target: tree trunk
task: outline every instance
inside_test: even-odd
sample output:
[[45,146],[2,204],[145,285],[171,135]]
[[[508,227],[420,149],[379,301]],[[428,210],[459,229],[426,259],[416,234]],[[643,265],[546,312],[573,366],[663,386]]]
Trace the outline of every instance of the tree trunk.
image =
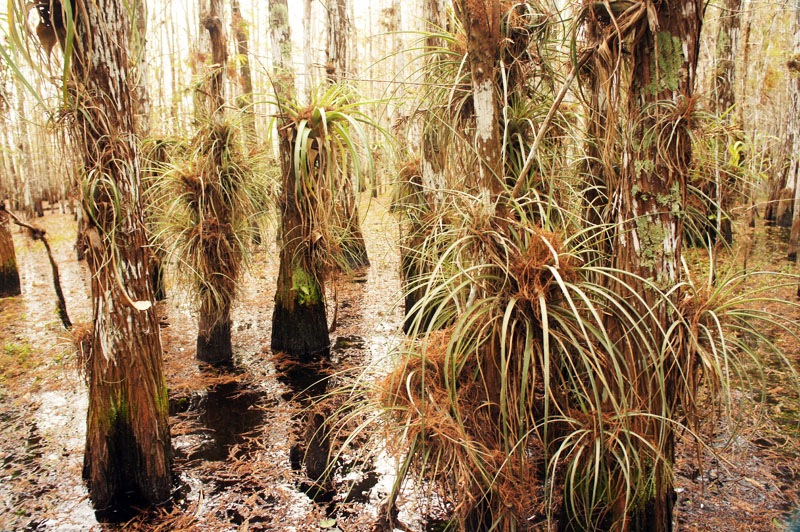
[[[348,161],[343,167],[345,173],[342,177],[343,183],[342,187],[343,193],[337,201],[336,214],[337,222],[341,225],[344,238],[341,243],[343,254],[349,268],[356,270],[369,266],[369,261],[360,222],[358,202],[362,183],[357,182],[351,172],[352,161]],[[330,83],[340,82],[350,74],[350,42],[349,37],[350,25],[347,0],[336,0],[327,9],[327,24],[326,73]]]
[[[720,19],[716,47],[716,64],[713,102],[718,114],[729,112],[729,117],[733,117],[735,113],[734,108],[736,101],[734,90],[735,84],[736,64],[735,64],[739,38],[742,0],[725,0]],[[730,118],[726,121],[731,122]]]
[[[625,33],[619,34],[616,26],[597,23],[609,18],[608,7],[597,3],[588,9],[586,32],[592,61],[587,70],[593,78],[593,91],[605,91],[591,97],[594,108],[589,118],[600,117],[618,122],[592,128],[600,161],[615,159],[602,155],[619,150],[622,163],[618,170],[608,163],[591,165],[604,190],[594,201],[594,213],[606,223],[614,225],[614,234],[610,239],[608,253],[601,254],[612,268],[634,274],[624,277],[630,288],[619,283],[609,282],[649,323],[644,327],[654,335],[653,345],[660,349],[667,324],[672,323],[671,307],[660,302],[662,297],[645,279],[661,290],[671,289],[681,280],[682,213],[685,205],[687,178],[692,157],[689,124],[683,117],[691,114],[702,17],[702,4],[697,0],[675,0],[649,8],[626,12]],[[663,532],[672,530],[674,430],[668,421],[659,422],[654,416],[637,428],[657,452],[644,474],[652,478],[654,489],[643,502],[627,500],[623,492],[614,506],[613,525],[619,530]],[[663,367],[657,367],[647,353],[640,353],[621,336],[626,333],[612,322],[608,327],[610,336],[620,347],[621,367],[628,368],[631,393],[641,401],[636,410],[669,417],[675,416],[675,392],[681,382],[678,372],[681,362],[666,360]],[[663,377],[666,396],[653,393],[652,386],[663,368],[670,368]],[[636,38],[623,56],[614,51],[610,58],[597,50],[618,50],[634,33]],[[615,135],[619,127],[628,132],[623,139]],[[639,294],[641,299],[629,297],[631,293]]]
[[479,160],[480,190],[486,204],[490,204],[502,189],[502,171],[501,140],[495,82],[495,67],[500,41],[500,5],[499,1],[477,2],[469,0],[456,0],[455,5],[456,11],[461,20],[467,34],[467,47],[472,78],[472,88],[476,127],[474,145]]
[[21,295],[21,288],[12,236],[9,229],[8,222],[8,217],[5,211],[4,206],[0,205],[0,298],[11,297]]
[[225,75],[227,64],[227,56],[226,37],[224,31],[224,12],[222,0],[200,0],[200,6],[199,13],[200,19],[201,51],[210,56],[210,62],[207,66],[208,72],[203,72],[203,80],[198,92],[199,108],[195,110],[201,118],[209,119],[217,113],[222,111],[225,101]]
[[76,45],[73,49],[71,88],[80,87],[73,97],[78,104],[72,121],[75,144],[80,147],[91,194],[82,198],[83,208],[89,212],[87,234],[93,310],[93,331],[88,361],[89,399],[84,476],[88,480],[90,496],[101,518],[111,517],[106,512],[114,509],[161,503],[169,499],[171,486],[170,464],[171,458],[167,392],[163,369],[160,330],[152,303],[153,295],[147,272],[146,238],[140,194],[140,157],[135,138],[135,127],[132,61],[127,52],[128,33],[131,26],[128,9],[122,3],[110,0],[81,1],[76,22]]
[[[403,235],[403,241],[400,249],[401,261],[400,267],[403,284],[405,317],[403,331],[409,334],[416,320],[423,331],[430,327],[431,311],[419,316],[413,309],[424,295],[424,288],[418,286],[416,280],[428,270],[420,255],[419,248],[423,245],[426,228],[425,223],[420,220],[422,213],[431,212],[440,206],[437,200],[438,191],[444,188],[442,181],[442,161],[440,156],[447,148],[438,144],[432,140],[432,132],[427,128],[436,129],[441,125],[435,119],[426,120],[422,127],[420,166],[419,171],[403,176],[404,184],[410,191],[402,201],[411,203],[407,233]],[[442,0],[423,0],[423,32],[434,33],[441,32],[445,24],[446,11]],[[442,44],[436,37],[426,36],[425,42],[426,82],[435,83],[435,78],[428,73],[435,60],[434,49]],[[433,110],[427,109],[426,117],[435,117]]]
[[[295,193],[295,180],[292,149],[296,127],[286,116],[279,117],[279,150],[282,174],[282,185],[280,201],[281,221],[279,236],[281,246],[279,272],[272,323],[271,350],[301,357],[328,351],[330,344],[324,298],[324,277],[315,269],[309,242],[302,236],[310,233],[302,216]],[[291,101],[295,96],[294,75],[292,69],[289,21],[287,0],[270,0],[270,25],[273,53],[273,83],[278,99]]]
[[232,363],[233,359],[231,336],[232,322],[230,316],[230,305],[224,305],[223,308],[214,308],[210,309],[201,307],[199,319],[199,331],[197,339],[197,359],[202,362],[218,366]]
[[[135,18],[131,46],[138,60],[138,69],[137,84],[134,91],[135,106],[135,125],[138,138],[140,143],[150,135],[151,125],[151,101],[147,85],[147,63],[146,59],[147,29],[147,11],[144,0],[135,0]],[[156,301],[162,301],[166,299],[166,291],[163,265],[165,258],[165,253],[152,239],[152,229],[147,233],[150,240],[148,248],[149,259],[148,264],[151,283]],[[157,200],[145,192],[143,196],[146,204]],[[150,180],[155,178],[155,175],[146,175],[145,189],[151,185]],[[159,84],[159,88],[163,89],[163,84]]]
[[18,159],[19,161],[17,175],[23,184],[22,193],[22,200],[23,210],[28,217],[32,217],[34,213],[34,205],[32,189],[32,182],[34,178],[34,174],[31,148],[29,140],[28,124],[25,118],[27,115],[25,108],[25,90],[19,82],[15,84],[17,88],[18,118],[18,133],[17,148],[19,155]]
[[173,17],[169,17],[169,34],[167,38],[168,50],[170,58],[171,86],[171,96],[170,115],[175,129],[174,131],[177,135],[182,131],[182,127],[179,118],[181,114],[181,107],[182,97],[179,89],[180,85],[179,77],[182,73],[182,69],[177,59],[178,56],[177,31]]
[[347,11],[347,0],[333,0],[329,5],[327,11],[327,26],[326,71],[329,82],[334,83],[338,82],[348,74],[349,68],[349,21]]
[[313,96],[314,84],[312,72],[313,72],[313,47],[312,43],[314,35],[313,28],[313,6],[314,0],[305,0],[304,5],[303,27],[304,35],[304,62],[305,80],[304,82],[307,100],[311,103]]
[[[700,0],[678,0],[656,7],[658,33],[646,32],[632,51],[633,90],[628,100],[628,129],[641,145],[627,144],[621,159],[628,162],[623,166],[620,186],[612,192],[620,204],[619,219],[624,221],[614,240],[614,266],[649,280],[659,287],[673,287],[680,281],[683,226],[681,212],[685,203],[687,178],[692,157],[689,125],[662,103],[654,106],[655,113],[647,108],[661,102],[670,102],[688,114],[694,91],[703,9]],[[655,490],[642,508],[634,508],[631,517],[631,531],[663,532],[672,530],[674,437],[671,424],[662,431],[654,425],[651,436],[663,455],[654,467]],[[648,397],[647,412],[674,414],[674,397],[661,398],[649,392],[652,374],[657,368],[650,367],[637,378],[636,385],[641,397]],[[667,305],[659,305],[651,331],[660,331],[671,322]],[[653,308],[658,296],[644,284],[640,283],[639,292],[649,308]],[[674,368],[666,377],[666,390],[675,392],[679,376]],[[668,136],[645,142],[647,130],[669,131]]]
[[[793,210],[793,217],[795,221],[792,225],[792,239],[794,243],[789,252],[789,256],[797,256],[797,243],[800,238],[800,223],[795,222],[800,218],[800,181],[800,6],[796,3],[795,10],[793,54],[787,64],[789,71],[789,86],[790,104],[787,119],[788,144],[790,148],[790,159],[786,186],[793,186],[794,195]],[[778,218],[779,226],[782,220]]]
[[138,61],[137,70],[137,83],[134,90],[136,129],[140,139],[147,137],[150,133],[151,125],[151,102],[148,90],[147,76],[148,72],[148,65],[146,59],[147,35],[147,12],[145,0],[134,0],[134,18],[133,33],[131,37],[131,47]]
[[[719,116],[726,113],[725,123],[732,123],[735,116],[735,93],[736,55],[738,47],[742,0],[726,0],[720,18],[719,28],[716,46],[716,64],[713,103]],[[728,158],[727,145],[721,138],[716,138],[716,158],[717,178],[716,189],[717,217],[716,231],[718,237],[728,244],[732,242],[732,224],[729,214],[733,201],[731,196],[734,192],[735,184],[733,177],[729,175],[719,175],[720,166],[728,166],[726,162]]]
[[199,319],[196,357],[199,361],[217,365],[232,364],[231,326],[230,311],[235,292],[235,283],[238,270],[238,256],[220,255],[220,249],[235,248],[231,243],[237,238],[233,233],[232,212],[237,207],[230,204],[220,173],[218,153],[223,143],[229,140],[217,137],[216,126],[207,125],[212,121],[219,125],[225,120],[225,76],[227,65],[226,37],[223,24],[224,12],[222,0],[200,0],[200,11],[201,43],[209,47],[201,50],[211,58],[211,64],[198,91],[198,108],[195,112],[206,130],[200,133],[207,159],[203,171],[203,179],[207,184],[203,190],[203,201],[192,207],[198,209],[203,242],[201,248],[205,277],[198,288],[201,304]]
[[243,127],[249,147],[254,147],[257,137],[255,123],[255,113],[253,105],[253,84],[250,63],[250,56],[248,36],[248,26],[241,13],[239,0],[232,0],[232,25],[237,47],[237,61],[239,68],[241,94],[237,98],[237,105],[244,115],[244,122]]

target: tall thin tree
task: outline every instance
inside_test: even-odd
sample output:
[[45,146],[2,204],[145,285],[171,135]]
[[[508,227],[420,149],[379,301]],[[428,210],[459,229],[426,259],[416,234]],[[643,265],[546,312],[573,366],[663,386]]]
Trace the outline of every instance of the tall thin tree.
[[[307,239],[309,231],[299,206],[303,200],[297,193],[293,148],[297,125],[283,112],[278,125],[279,154],[281,163],[281,193],[279,203],[281,217],[279,236],[281,248],[278,280],[272,322],[271,346],[273,350],[299,356],[303,356],[326,351],[330,346],[325,305],[322,272],[317,270],[312,254],[313,243]],[[273,72],[272,82],[276,98],[281,101],[290,102],[297,96],[292,66],[290,25],[287,0],[270,0],[270,28],[272,43]]]
[[[593,111],[592,119],[603,119],[606,126],[589,130],[600,136],[591,140],[599,149],[604,164],[592,167],[600,174],[596,183],[606,204],[597,211],[599,219],[615,229],[609,241],[608,266],[633,275],[625,278],[642,297],[630,303],[647,323],[647,328],[654,337],[654,345],[661,345],[675,308],[660,303],[664,292],[677,284],[681,279],[682,213],[692,152],[689,115],[693,112],[695,84],[703,6],[698,0],[673,0],[651,8],[642,4],[618,17],[608,5],[596,4],[585,9],[586,35],[592,60],[587,65],[593,91],[603,92],[591,102],[602,107]],[[648,446],[655,454],[646,473],[652,480],[653,490],[641,504],[626,499],[627,493],[620,492],[613,523],[623,530],[660,532],[672,529],[674,434],[670,419],[678,415],[677,408],[682,353],[665,346],[661,366],[620,336],[620,356],[626,357],[625,367],[637,369],[630,377],[630,390],[642,402],[637,408],[647,414],[638,430],[647,435]],[[665,396],[650,393],[653,379],[664,379]],[[631,291],[621,281],[618,290],[622,298]],[[609,323],[610,334],[624,335],[620,328]],[[633,44],[623,56],[619,51],[630,38]]]
[[[714,97],[712,103],[718,115],[725,116],[725,123],[730,124],[737,115],[734,108],[736,103],[735,93],[736,59],[739,38],[742,0],[726,0],[721,11],[716,46],[716,63],[714,85]],[[727,151],[727,143],[719,138],[715,140],[717,145],[715,170],[717,211],[716,222],[716,234],[729,244],[732,240],[732,225],[728,212],[730,208],[734,185],[729,175],[723,175],[722,169],[728,158]]]
[[239,67],[239,77],[240,93],[236,99],[237,105],[241,110],[244,116],[243,128],[249,144],[253,144],[256,138],[255,119],[255,111],[253,105],[253,83],[250,62],[250,52],[248,22],[243,18],[239,0],[232,0],[232,26],[237,48],[236,63]]
[[[349,267],[353,269],[359,269],[370,265],[365,242],[361,228],[358,201],[362,185],[352,175],[352,160],[345,168],[346,174],[343,180],[343,192],[337,206],[337,222],[341,227],[343,255]],[[348,0],[335,0],[327,9],[327,26],[326,71],[329,82],[334,83],[341,82],[347,78],[350,68],[351,41],[349,37],[351,28],[348,13]]]
[[787,137],[786,142],[790,149],[788,172],[785,185],[792,188],[794,192],[793,220],[791,234],[790,256],[796,257],[798,253],[798,241],[800,241],[800,2],[795,2],[793,7],[794,15],[793,54],[787,63],[787,67],[789,71],[789,93],[790,103],[787,115]]
[[[46,23],[64,31],[63,22],[74,16],[75,46],[71,47],[71,102],[75,104],[72,134],[80,152],[87,180],[83,188],[82,202],[87,221],[88,263],[91,273],[93,324],[87,362],[89,394],[84,475],[89,484],[89,492],[96,509],[160,503],[168,499],[171,488],[170,460],[171,454],[167,391],[163,368],[160,329],[152,303],[153,292],[147,273],[147,244],[140,191],[140,156],[136,140],[134,108],[135,64],[129,54],[130,10],[123,4],[110,0],[96,0],[63,4],[76,9],[72,13],[39,11]],[[62,7],[53,2],[53,9]]]

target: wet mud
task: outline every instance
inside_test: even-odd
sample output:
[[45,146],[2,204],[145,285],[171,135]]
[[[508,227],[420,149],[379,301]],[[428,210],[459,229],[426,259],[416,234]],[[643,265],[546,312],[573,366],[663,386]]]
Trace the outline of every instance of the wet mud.
[[[394,461],[374,445],[376,435],[365,432],[344,445],[348,433],[325,422],[331,412],[349,414],[344,399],[364,367],[387,366],[392,347],[400,342],[402,324],[396,222],[380,201],[372,201],[363,227],[372,266],[356,275],[342,275],[332,283],[327,295],[331,337],[331,351],[303,364],[269,349],[271,311],[277,271],[277,251],[268,237],[240,287],[232,315],[235,368],[215,369],[197,363],[194,357],[198,321],[191,297],[180,290],[180,280],[167,277],[167,300],[158,304],[170,405],[170,421],[174,453],[175,492],[165,506],[140,512],[126,524],[98,524],[81,477],[87,399],[70,338],[56,316],[49,266],[43,248],[16,231],[13,236],[21,269],[23,296],[0,301],[0,475],[0,530],[112,531],[117,530],[281,531],[286,530],[371,530],[378,516],[378,508],[391,489]],[[798,421],[785,400],[763,402],[764,416],[737,421],[740,429],[734,437],[724,421],[709,438],[709,450],[681,444],[676,468],[677,530],[770,530],[796,508],[800,468],[792,444],[796,435],[789,430]],[[68,309],[75,322],[86,324],[91,320],[86,267],[76,260],[73,248],[75,224],[68,215],[51,213],[36,222],[46,227],[60,268]],[[448,523],[426,502],[415,504],[411,487],[400,496],[400,519],[414,530],[443,531]],[[786,246],[779,234],[762,236],[763,254],[776,260]],[[773,409],[779,408],[776,433],[761,430]],[[777,369],[767,396],[776,397]]]

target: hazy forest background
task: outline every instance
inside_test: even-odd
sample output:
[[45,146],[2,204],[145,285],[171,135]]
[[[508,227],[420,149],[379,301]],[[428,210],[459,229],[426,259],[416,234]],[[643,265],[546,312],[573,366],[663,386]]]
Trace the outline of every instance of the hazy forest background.
[[798,319],[800,218],[800,4],[750,0],[612,0],[601,2],[474,0],[178,0],[10,0],[0,8],[0,337],[0,530],[130,530],[525,531],[797,530],[800,498],[800,404]]

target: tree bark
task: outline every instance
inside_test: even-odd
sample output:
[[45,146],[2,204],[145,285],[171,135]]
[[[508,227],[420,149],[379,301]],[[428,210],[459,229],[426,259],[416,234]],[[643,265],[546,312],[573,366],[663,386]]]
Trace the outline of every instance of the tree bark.
[[145,0],[134,0],[134,14],[135,18],[133,28],[134,29],[131,41],[131,47],[134,52],[137,63],[137,83],[134,91],[136,106],[135,114],[136,118],[136,129],[141,139],[149,135],[151,127],[151,102],[148,90],[147,77],[148,71],[146,58],[147,36],[147,12]]
[[29,138],[28,123],[26,119],[27,114],[25,108],[25,90],[20,83],[16,83],[17,90],[18,116],[18,131],[17,148],[19,155],[19,161],[17,175],[23,185],[21,202],[26,216],[31,217],[34,215],[34,202],[32,188],[32,182],[34,179],[34,173],[31,149]]
[[[615,26],[601,23],[610,18],[607,5],[596,4],[588,9],[586,32],[592,60],[587,71],[593,78],[593,90],[603,92],[591,95],[592,111],[589,120],[604,119],[604,124],[589,128],[600,151],[595,153],[601,164],[590,165],[603,189],[594,199],[593,209],[600,220],[615,227],[603,257],[612,268],[630,273],[624,279],[631,288],[612,282],[608,283],[644,317],[646,330],[653,332],[655,349],[662,347],[663,332],[673,320],[671,307],[661,302],[662,293],[678,284],[681,276],[682,214],[685,205],[687,180],[692,155],[688,116],[692,110],[703,6],[698,0],[673,0],[626,13],[625,31],[634,32],[636,37],[624,55],[606,55],[597,51],[615,50],[633,34],[619,34]],[[653,477],[654,490],[641,504],[628,500],[621,493],[612,517],[615,528],[620,530],[662,532],[672,530],[674,430],[668,421],[659,422],[654,417],[636,428],[659,452],[646,474]],[[614,343],[620,346],[621,367],[628,368],[631,393],[640,399],[637,410],[671,418],[677,415],[675,391],[680,384],[680,360],[666,360],[661,368],[656,367],[647,354],[626,343],[625,331],[611,322],[608,328]],[[666,397],[653,393],[651,387],[658,371],[664,371]],[[619,149],[620,168],[605,162],[615,160],[604,155]],[[615,133],[619,127],[628,133],[621,139]],[[681,356],[667,352],[664,357]]]
[[[135,52],[137,60],[137,82],[134,92],[136,105],[135,114],[136,130],[140,144],[150,135],[151,127],[151,102],[147,82],[147,63],[146,58],[147,32],[147,10],[144,0],[135,0],[134,12],[135,16],[134,30],[131,41],[131,49]],[[152,231],[147,231],[151,243],[148,247],[149,257],[148,266],[150,273],[151,284],[153,288],[156,301],[166,300],[166,292],[163,265],[165,261],[165,252],[153,242]],[[156,200],[145,192],[143,196],[146,204]],[[157,176],[146,176],[145,190],[151,185],[150,180]],[[158,86],[163,89],[163,83]]]
[[334,0],[328,4],[327,15],[326,73],[330,83],[337,83],[348,74],[349,68],[349,23],[347,8],[347,0]]
[[[296,126],[288,117],[279,117],[279,150],[282,174],[280,203],[281,221],[279,236],[281,246],[279,272],[272,323],[271,349],[304,358],[317,353],[326,352],[330,346],[324,297],[324,279],[314,264],[310,247],[312,243],[305,237],[311,234],[311,228],[307,227],[299,207],[296,193],[293,159],[293,144]],[[270,25],[273,54],[273,85],[278,98],[285,101],[291,101],[296,95],[291,56],[291,43],[287,0],[270,0]]]
[[74,100],[77,104],[72,123],[75,143],[80,147],[84,166],[90,182],[82,202],[84,210],[89,213],[87,233],[93,314],[92,338],[88,362],[89,400],[84,475],[88,482],[90,496],[101,518],[114,517],[105,514],[108,510],[160,503],[169,499],[171,486],[170,464],[171,458],[167,392],[163,369],[160,330],[152,303],[153,295],[147,272],[146,237],[140,193],[140,157],[135,135],[134,73],[126,45],[130,26],[129,11],[122,3],[110,0],[84,1],[76,11],[76,45],[73,49],[72,70]]
[[[628,162],[622,167],[621,186],[614,191],[614,199],[620,202],[619,220],[623,222],[614,239],[614,266],[649,280],[659,287],[674,287],[680,280],[683,225],[681,212],[685,204],[687,179],[692,156],[689,124],[681,117],[691,112],[699,49],[703,7],[699,0],[676,0],[656,7],[658,33],[648,31],[632,51],[633,89],[628,102],[629,129],[641,145],[626,144],[622,160]],[[630,518],[632,531],[672,531],[674,438],[672,426],[667,425],[665,433],[653,426],[651,435],[664,455],[654,468],[655,490],[642,508],[634,509]],[[649,392],[650,374],[657,368],[652,368],[638,377],[636,384],[642,397],[650,398],[645,410],[657,414],[665,411],[671,417],[676,415],[674,397],[661,398]],[[657,341],[670,319],[667,305],[654,305],[658,296],[652,289],[638,282],[642,296],[648,308],[658,308],[651,330],[655,332]],[[680,376],[674,367],[666,376],[666,390],[674,393]],[[648,143],[645,134],[650,129],[670,133]],[[670,102],[680,111],[671,113],[662,102]]]
[[[789,72],[789,88],[790,104],[787,117],[787,142],[790,147],[790,156],[788,174],[786,182],[787,187],[792,186],[794,193],[793,211],[792,236],[793,244],[788,252],[790,256],[797,256],[798,252],[797,243],[800,238],[800,223],[795,222],[800,218],[800,5],[795,3],[794,37],[793,44],[793,54],[787,64]],[[782,221],[778,218],[779,226]]]
[[[442,161],[440,155],[448,149],[432,140],[433,130],[441,125],[435,119],[426,120],[422,127],[420,169],[402,177],[409,192],[402,200],[412,205],[408,215],[408,228],[403,238],[400,250],[401,260],[400,270],[403,283],[405,318],[403,328],[405,333],[410,333],[416,320],[422,330],[427,330],[432,316],[431,311],[419,316],[414,310],[418,302],[424,297],[425,288],[418,286],[417,279],[429,269],[420,255],[420,249],[424,242],[424,236],[427,229],[424,222],[420,220],[422,213],[432,212],[440,206],[437,197],[444,186],[442,182]],[[446,10],[442,0],[423,0],[423,32],[432,33],[439,33],[445,25]],[[426,81],[435,83],[435,78],[428,73],[435,61],[434,49],[442,45],[441,39],[428,35],[425,40]],[[427,116],[432,118],[436,115],[428,108]]]
[[476,124],[474,147],[479,160],[480,188],[485,201],[488,205],[502,190],[502,171],[501,140],[495,82],[495,67],[500,41],[500,3],[495,0],[480,2],[469,0],[456,0],[455,9],[465,29],[467,37],[467,48],[472,80],[473,102]]
[[253,105],[253,84],[250,63],[250,56],[247,21],[242,17],[239,0],[232,0],[232,26],[237,48],[237,63],[239,67],[239,82],[241,93],[237,98],[237,105],[244,115],[244,122],[243,127],[249,147],[254,147],[257,138],[255,122],[255,113]]
[[304,71],[305,75],[304,84],[306,93],[307,101],[312,102],[314,86],[312,71],[313,73],[313,47],[312,42],[314,34],[313,29],[313,6],[314,0],[305,0],[304,5],[303,27],[304,35]]
[[208,64],[208,72],[203,73],[204,78],[198,94],[199,108],[200,117],[210,118],[222,110],[225,103],[225,75],[227,64],[227,57],[226,36],[224,30],[224,12],[222,0],[200,0],[200,28],[202,52],[210,56],[210,64]]
[[[341,244],[343,254],[349,268],[356,270],[370,266],[365,242],[361,228],[358,206],[361,184],[354,177],[351,171],[353,164],[349,160],[344,166],[345,175],[342,176],[342,196],[337,200],[336,215],[337,221],[342,227],[344,238]],[[328,8],[327,24],[326,73],[330,83],[339,83],[350,74],[350,21],[348,15],[348,0],[335,0]]]
[[3,206],[0,206],[0,298],[11,297],[21,295],[21,288],[12,236],[8,224],[8,217]]
[[716,64],[713,102],[718,114],[729,112],[730,117],[734,116],[736,100],[734,91],[736,70],[736,56],[739,38],[742,0],[725,0],[720,19],[716,47]]
[[198,108],[196,112],[203,128],[198,134],[205,160],[198,171],[202,173],[203,188],[202,201],[189,207],[197,210],[202,242],[201,248],[204,276],[197,288],[201,302],[199,315],[196,357],[199,361],[216,365],[232,364],[231,323],[230,315],[241,256],[227,251],[235,249],[232,219],[234,210],[238,207],[231,204],[219,165],[222,146],[230,141],[222,136],[228,134],[221,130],[225,120],[225,76],[227,68],[227,50],[222,0],[200,0],[199,8],[201,44],[207,47],[200,51],[210,58],[211,64],[198,91]]
[[[736,102],[735,93],[736,55],[738,48],[742,0],[726,0],[721,13],[716,46],[716,62],[713,103],[719,116],[726,113],[725,123],[732,123],[735,116],[735,106]],[[716,193],[717,211],[716,236],[729,245],[732,241],[732,224],[729,213],[733,202],[731,196],[735,187],[734,179],[729,175],[720,175],[720,167],[728,166],[726,162],[728,158],[727,145],[721,138],[716,138],[716,170],[717,174]]]

